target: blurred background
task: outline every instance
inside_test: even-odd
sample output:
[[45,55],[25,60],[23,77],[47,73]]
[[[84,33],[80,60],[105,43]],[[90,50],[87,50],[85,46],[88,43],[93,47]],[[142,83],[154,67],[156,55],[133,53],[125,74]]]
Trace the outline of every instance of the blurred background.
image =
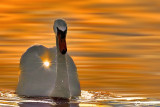
[[81,86],[82,90],[97,90],[116,93],[123,96],[127,95],[136,96],[160,97],[160,0],[82,0],[78,1],[72,0],[67,1],[63,0],[1,0],[0,3],[0,89],[8,89],[15,90],[17,84],[20,71],[19,66],[19,62],[22,54],[31,46],[37,44],[41,44],[47,47],[55,47],[55,35],[53,31],[53,23],[56,18],[64,18],[68,24],[67,42],[68,52],[74,60],[77,66]]

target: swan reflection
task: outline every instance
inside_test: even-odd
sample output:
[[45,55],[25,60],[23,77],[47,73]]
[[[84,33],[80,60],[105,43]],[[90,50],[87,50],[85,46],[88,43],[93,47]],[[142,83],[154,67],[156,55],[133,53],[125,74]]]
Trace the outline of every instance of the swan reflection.
[[47,101],[47,99],[45,100],[37,100],[37,101],[33,99],[28,100],[23,102],[21,102],[17,105],[19,105],[19,107],[79,107],[79,103],[75,102],[76,103],[71,103],[65,100],[60,101],[62,100],[59,101],[54,99],[50,101]]

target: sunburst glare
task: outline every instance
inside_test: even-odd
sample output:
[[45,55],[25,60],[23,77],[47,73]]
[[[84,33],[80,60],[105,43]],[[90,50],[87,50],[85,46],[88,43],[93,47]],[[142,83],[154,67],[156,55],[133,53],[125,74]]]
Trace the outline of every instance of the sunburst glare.
[[49,67],[50,66],[50,62],[48,61],[44,61],[43,64],[45,67]]

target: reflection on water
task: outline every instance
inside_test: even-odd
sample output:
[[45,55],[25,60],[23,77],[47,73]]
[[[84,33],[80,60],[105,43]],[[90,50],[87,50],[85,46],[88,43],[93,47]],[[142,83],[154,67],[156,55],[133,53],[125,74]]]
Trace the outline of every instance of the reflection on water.
[[74,99],[69,100],[71,101],[54,100],[50,98],[21,98],[15,95],[14,92],[10,91],[1,91],[1,93],[3,96],[1,95],[0,102],[0,106],[9,107],[90,107],[88,106],[95,107],[132,107],[136,106],[140,107],[153,106],[160,106],[160,101],[159,101],[156,99],[152,99],[144,97],[123,97],[114,95],[110,93],[110,94],[107,93],[103,91],[86,91],[82,90],[82,94],[80,98],[76,100]]
[[21,56],[29,46],[36,44],[41,44],[47,47],[51,47],[55,46],[55,39],[52,27],[53,27],[53,23],[56,18],[64,18],[68,24],[67,40],[68,52],[73,58],[77,66],[80,81],[82,89],[87,90],[97,90],[117,93],[122,96],[136,96],[159,97],[160,93],[160,54],[160,17],[160,10],[159,8],[160,4],[159,0],[96,0],[74,1],[73,0],[67,1],[62,0],[58,1],[48,0],[35,0],[37,1],[29,0],[20,0],[1,0],[0,7],[0,21],[1,25],[0,30],[0,87],[3,89],[15,89],[17,84],[19,72],[19,61]]

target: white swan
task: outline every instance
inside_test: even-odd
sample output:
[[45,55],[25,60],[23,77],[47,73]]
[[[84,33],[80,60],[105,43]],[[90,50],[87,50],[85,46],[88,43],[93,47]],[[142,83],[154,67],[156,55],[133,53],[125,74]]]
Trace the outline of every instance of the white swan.
[[57,19],[54,23],[54,31],[56,35],[56,47],[52,48],[47,48],[41,45],[36,45],[29,48],[22,56],[20,61],[20,65],[21,73],[19,78],[19,82],[17,88],[16,93],[21,96],[23,95],[26,96],[39,96],[56,97],[69,98],[75,96],[80,96],[81,90],[80,91],[80,86],[77,74],[77,70],[75,65],[72,59],[67,53],[66,38],[67,28],[67,24],[61,19]]

